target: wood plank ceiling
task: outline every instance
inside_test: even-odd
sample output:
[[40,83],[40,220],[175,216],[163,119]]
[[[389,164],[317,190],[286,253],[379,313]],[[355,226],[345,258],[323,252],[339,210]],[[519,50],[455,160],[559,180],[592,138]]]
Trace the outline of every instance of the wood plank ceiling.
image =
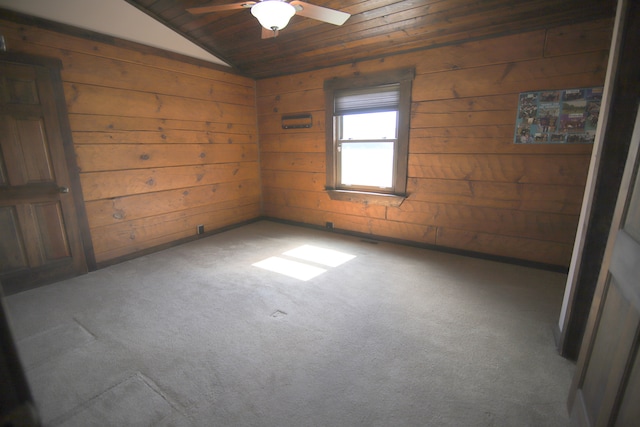
[[344,11],[353,15],[340,27],[295,15],[287,27],[275,38],[261,39],[261,26],[248,9],[219,12],[196,16],[186,12],[187,8],[206,5],[219,5],[233,3],[238,0],[126,0],[131,4],[168,26],[234,67],[241,74],[258,79],[290,74],[369,59],[385,57],[393,54],[543,28],[580,22],[615,15],[615,0],[340,0],[308,0],[313,4]]

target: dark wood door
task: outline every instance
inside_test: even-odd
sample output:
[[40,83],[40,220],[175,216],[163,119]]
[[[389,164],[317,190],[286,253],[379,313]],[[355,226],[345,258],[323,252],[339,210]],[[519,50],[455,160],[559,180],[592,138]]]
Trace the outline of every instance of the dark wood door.
[[77,211],[72,192],[77,186],[72,184],[67,154],[65,150],[61,120],[67,120],[56,101],[56,92],[51,67],[26,64],[0,59],[0,181],[0,280],[6,293],[12,293],[35,286],[86,272],[87,268],[80,232]]
[[576,374],[569,399],[572,426],[637,426],[640,422],[640,296],[640,176],[638,169],[640,162],[640,111],[636,121],[623,178],[600,277],[578,362]]

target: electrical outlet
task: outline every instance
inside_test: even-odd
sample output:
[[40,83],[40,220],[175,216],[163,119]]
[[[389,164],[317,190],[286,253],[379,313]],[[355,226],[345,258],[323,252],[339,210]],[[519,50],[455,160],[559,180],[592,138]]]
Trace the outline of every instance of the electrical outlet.
[[197,228],[197,233],[198,235],[203,234],[204,234],[204,225],[198,225]]
[[330,230],[333,230],[334,227],[333,222],[326,222],[326,228]]

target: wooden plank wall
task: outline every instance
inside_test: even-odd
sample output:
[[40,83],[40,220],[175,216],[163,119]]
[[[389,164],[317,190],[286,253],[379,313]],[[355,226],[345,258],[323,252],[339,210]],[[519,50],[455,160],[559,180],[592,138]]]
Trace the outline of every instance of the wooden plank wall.
[[[335,228],[391,238],[565,267],[569,265],[592,146],[585,144],[514,145],[513,138],[519,92],[599,86],[604,82],[612,24],[609,19],[404,54],[383,59],[258,81],[257,85],[264,214],[271,217],[322,226],[330,220]],[[325,178],[324,101],[322,88],[324,79],[413,66],[417,71],[412,93],[408,191],[410,195],[400,207],[388,207],[330,200],[324,190]],[[280,125],[281,115],[288,113],[312,113],[313,128],[283,130]]]
[[6,38],[9,51],[59,58],[63,64],[62,77],[89,225],[97,262],[101,263],[196,235],[196,226],[202,223],[208,231],[260,217],[260,192],[254,80],[211,68],[190,64],[140,50],[89,40],[39,28],[0,20],[0,31]]

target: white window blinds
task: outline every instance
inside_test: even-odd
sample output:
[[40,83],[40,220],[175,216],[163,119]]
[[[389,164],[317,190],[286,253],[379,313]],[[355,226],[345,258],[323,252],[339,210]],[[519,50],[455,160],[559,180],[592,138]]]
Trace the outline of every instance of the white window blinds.
[[335,92],[334,101],[334,116],[353,114],[359,114],[377,112],[394,111],[399,109],[400,97],[400,83],[357,89],[344,89]]

